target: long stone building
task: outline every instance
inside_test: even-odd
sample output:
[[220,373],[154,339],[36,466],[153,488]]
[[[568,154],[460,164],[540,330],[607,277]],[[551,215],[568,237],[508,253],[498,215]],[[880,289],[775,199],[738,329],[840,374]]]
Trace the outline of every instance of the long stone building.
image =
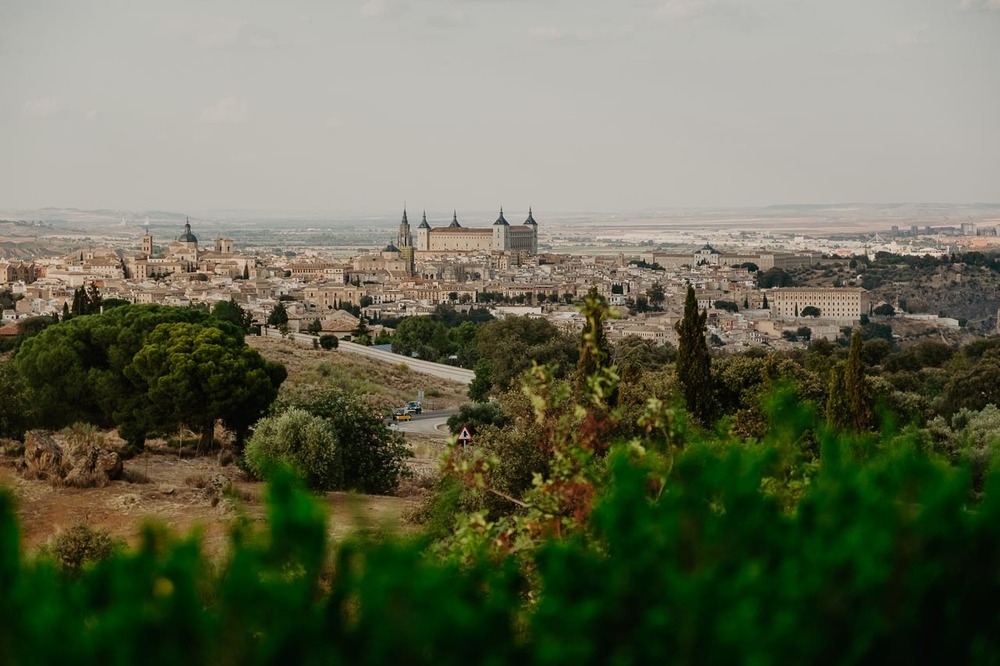
[[501,208],[499,218],[489,227],[464,227],[459,223],[456,211],[450,224],[446,226],[432,227],[427,221],[425,213],[417,231],[415,244],[405,211],[404,210],[396,245],[404,257],[411,247],[417,253],[462,254],[537,254],[538,225],[530,209],[527,217],[523,224],[511,225],[505,218]]
[[830,319],[857,320],[863,314],[869,314],[870,304],[868,291],[862,288],[804,287],[773,288],[766,292],[771,311],[782,317],[799,317],[805,307],[816,307],[820,312],[820,317]]

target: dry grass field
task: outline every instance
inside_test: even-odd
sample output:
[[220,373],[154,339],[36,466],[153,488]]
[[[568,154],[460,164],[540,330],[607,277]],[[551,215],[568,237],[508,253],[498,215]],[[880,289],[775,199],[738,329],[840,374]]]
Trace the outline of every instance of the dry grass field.
[[[250,479],[236,464],[221,462],[218,452],[197,456],[187,451],[181,457],[161,440],[149,441],[146,453],[125,462],[125,478],[97,488],[71,488],[45,481],[24,479],[16,470],[17,458],[0,456],[0,486],[13,492],[17,500],[24,545],[29,552],[51,541],[62,530],[81,523],[107,531],[115,538],[134,545],[148,520],[182,534],[198,530],[209,553],[219,553],[225,546],[228,527],[239,516],[256,522],[264,520],[264,485]],[[418,390],[425,391],[425,403],[438,410],[457,406],[463,402],[467,386],[418,374],[406,368],[336,351],[315,351],[280,340],[248,339],[267,359],[284,363],[290,372],[283,393],[310,385],[332,386],[369,395],[374,403],[389,408],[415,398]],[[330,515],[329,532],[334,539],[354,530],[407,530],[406,515],[417,508],[437,477],[437,459],[444,448],[444,435],[406,433],[415,457],[409,462],[413,475],[403,481],[395,496],[374,496],[337,492],[322,494]]]
[[258,350],[267,360],[284,363],[290,374],[281,390],[284,395],[303,385],[330,386],[372,397],[377,404],[383,403],[387,406],[403,406],[407,401],[416,399],[419,389],[425,392],[424,406],[428,409],[442,409],[455,408],[467,401],[467,385],[415,372],[405,365],[393,365],[354,354],[337,351],[313,350],[299,344],[278,339],[247,336],[247,343]]

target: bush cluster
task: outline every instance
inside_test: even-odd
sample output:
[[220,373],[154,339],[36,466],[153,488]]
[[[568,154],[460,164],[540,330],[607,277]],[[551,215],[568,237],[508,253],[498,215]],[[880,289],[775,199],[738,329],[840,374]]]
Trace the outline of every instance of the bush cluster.
[[276,405],[276,414],[258,422],[247,445],[244,459],[247,469],[259,479],[269,479],[277,463],[287,464],[301,474],[311,488],[319,490],[355,490],[367,493],[388,494],[395,491],[401,478],[409,472],[404,461],[412,455],[406,446],[402,435],[389,429],[378,411],[353,394],[334,389],[326,389]]

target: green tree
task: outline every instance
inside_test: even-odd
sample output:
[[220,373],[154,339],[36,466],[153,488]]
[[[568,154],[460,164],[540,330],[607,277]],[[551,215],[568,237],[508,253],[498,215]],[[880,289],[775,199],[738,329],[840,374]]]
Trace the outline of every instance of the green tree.
[[307,328],[307,332],[313,335],[319,335],[322,330],[322,323],[317,317],[308,324]]
[[[610,367],[611,352],[604,328],[604,322],[609,312],[607,301],[598,294],[596,287],[592,287],[583,300],[580,310],[586,320],[581,334],[580,351],[576,369],[575,388],[578,399],[585,404],[590,403],[587,399],[593,388],[587,384],[589,379],[596,375],[600,369]],[[606,396],[607,403],[614,407],[616,401],[616,395]]]
[[552,365],[557,377],[565,377],[576,364],[578,353],[576,341],[574,337],[562,331],[549,321],[527,317],[509,317],[486,323],[480,328],[476,337],[476,356],[484,364],[476,363],[477,377],[480,369],[485,370],[484,381],[488,381],[488,387],[476,387],[486,391],[484,395],[497,394],[510,388],[525,370],[529,369],[533,360],[541,365]]
[[718,300],[713,303],[715,308],[721,310],[733,313],[738,312],[739,308],[737,303],[733,301],[725,300]]
[[216,302],[212,309],[211,313],[214,318],[231,323],[238,327],[245,332],[249,332],[252,325],[252,314],[243,308],[237,303],[231,299],[227,301],[220,301]]
[[859,331],[855,331],[852,335],[847,359],[844,368],[844,388],[845,396],[850,408],[851,426],[856,432],[871,430],[875,425],[875,420],[872,408],[872,396],[865,377],[865,369],[862,352],[863,342]]
[[707,326],[707,311],[699,311],[697,299],[693,286],[689,284],[685,301],[683,317],[675,326],[679,340],[676,367],[677,375],[682,387],[687,410],[704,425],[708,425],[712,422],[715,411],[715,403],[711,379],[711,361],[706,340]]
[[118,426],[121,435],[134,446],[141,446],[149,429],[142,422],[141,415],[148,413],[148,401],[124,375],[124,369],[144,346],[149,335],[160,324],[178,322],[204,323],[219,327],[242,340],[242,333],[230,324],[210,318],[205,312],[190,308],[177,308],[154,305],[130,305],[114,308],[100,315],[79,316],[47,328],[35,337],[25,340],[14,359],[17,371],[32,390],[36,411],[34,427],[61,428],[78,421],[109,428]]
[[256,478],[264,480],[272,478],[282,464],[290,466],[302,477],[310,488],[318,490],[338,490],[344,487],[344,470],[336,435],[327,420],[300,409],[292,408],[278,415],[261,419],[255,424],[253,435],[249,438],[244,453],[244,460],[247,468]]
[[442,322],[427,316],[406,317],[398,323],[392,342],[393,352],[409,356],[415,354],[420,358],[431,361],[435,361],[450,354],[452,350],[452,345],[447,326]]
[[144,421],[153,424],[160,433],[183,425],[200,434],[202,447],[212,445],[216,421],[220,420],[236,434],[238,442],[242,442],[251,425],[263,414],[277,395],[277,390],[286,375],[284,367],[264,360],[257,351],[246,346],[241,338],[219,329],[190,323],[161,324],[150,335],[146,343],[124,370],[124,374],[150,402]]
[[463,426],[468,427],[472,436],[488,425],[497,428],[502,428],[508,424],[510,420],[496,401],[487,403],[467,403],[462,405],[458,412],[448,417],[447,424],[452,435],[457,435]]
[[895,308],[891,304],[887,303],[883,303],[873,309],[872,313],[879,316],[893,317],[896,313]]
[[791,276],[784,270],[780,268],[772,268],[762,272],[756,272],[758,288],[762,289],[778,287],[785,287],[794,286],[794,281]]
[[8,438],[21,439],[25,433],[32,425],[34,407],[29,388],[16,371],[13,363],[6,361],[0,361],[0,421],[0,438]]
[[330,350],[338,348],[339,344],[339,339],[335,335],[331,334],[327,334],[320,336],[319,341],[320,346],[325,350]]
[[768,300],[766,292],[763,296],[762,307],[762,309],[769,309],[770,306]]
[[846,430],[853,427],[853,418],[850,401],[847,395],[845,380],[845,363],[842,361],[837,363],[831,368],[826,405],[826,420],[828,425],[836,430]]
[[325,419],[335,434],[343,470],[343,489],[375,494],[390,494],[396,490],[401,479],[409,474],[406,461],[412,454],[406,444],[402,434],[389,429],[378,411],[358,396],[334,389],[329,389],[290,401],[289,405]]
[[814,306],[805,306],[801,312],[801,316],[806,317],[818,317],[822,314],[819,308]]
[[267,325],[272,326],[279,327],[287,324],[289,320],[287,310],[283,302],[279,301],[272,309],[267,319]]

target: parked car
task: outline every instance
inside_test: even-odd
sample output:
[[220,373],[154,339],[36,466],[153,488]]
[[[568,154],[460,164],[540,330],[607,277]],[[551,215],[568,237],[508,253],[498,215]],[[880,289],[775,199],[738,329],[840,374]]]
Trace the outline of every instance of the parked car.
[[422,410],[421,403],[418,401],[411,401],[406,404],[405,409],[410,412],[416,414],[420,414]]

